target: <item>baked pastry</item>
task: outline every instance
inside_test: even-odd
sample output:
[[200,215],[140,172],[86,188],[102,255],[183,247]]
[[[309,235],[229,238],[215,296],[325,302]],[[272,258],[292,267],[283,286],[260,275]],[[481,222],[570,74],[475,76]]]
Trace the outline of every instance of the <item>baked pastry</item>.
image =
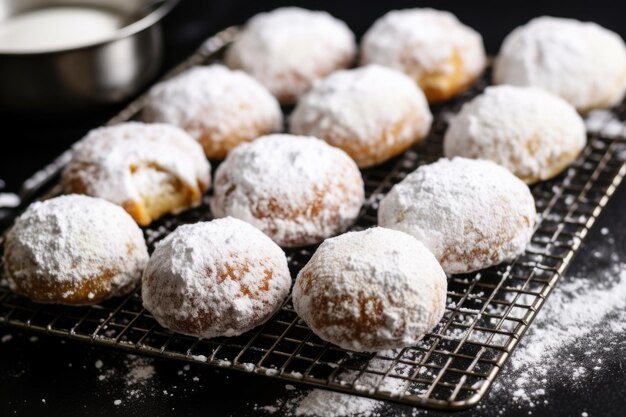
[[431,103],[446,100],[460,93],[473,83],[482,73],[486,64],[486,57],[481,35],[469,27],[463,24],[451,13],[427,8],[416,8],[389,12],[377,20],[374,24],[364,35],[361,46],[361,64],[374,63],[389,66],[405,73],[417,82]]
[[277,100],[257,81],[242,71],[232,71],[221,65],[215,65],[195,67],[177,76],[156,85],[150,90],[142,114],[142,119],[147,122],[161,122],[178,126],[186,131],[201,144],[207,157],[211,159],[223,159],[231,149],[243,142],[251,141],[260,136],[280,131],[283,124],[283,116]]
[[239,335],[267,321],[282,304],[289,292],[291,279],[285,254],[277,245],[257,229],[233,217],[181,226],[157,244],[142,279],[142,297],[144,306],[162,326],[177,332],[204,338]]
[[582,22],[572,19],[548,17],[543,16],[532,20],[526,24],[517,28],[506,37],[494,65],[494,82],[498,84],[507,84],[539,87],[558,95],[569,102],[580,111],[584,111],[611,106],[619,102],[623,98],[626,87],[626,46],[620,36],[594,23]]
[[203,194],[210,186],[210,166],[197,142],[179,128],[163,124],[146,124],[135,122],[129,122],[109,127],[99,128],[91,131],[86,137],[74,145],[72,159],[63,171],[62,182],[65,192],[89,195],[105,199],[121,206],[141,225],[145,226],[167,213],[175,213],[200,203]]
[[422,242],[436,257],[446,272],[451,274],[471,272],[512,259],[523,252],[533,233],[536,213],[533,197],[527,185],[504,168],[490,161],[458,158],[442,159],[429,165],[422,166],[393,187],[380,203],[378,218],[379,225],[408,233]]
[[554,177],[566,168],[580,153],[586,143],[586,132],[584,123],[574,107],[559,97],[538,88],[507,86],[488,87],[484,93],[463,106],[461,110],[451,121],[444,138],[444,152],[446,157],[451,158],[455,156],[490,160],[507,168],[526,183],[531,184]]
[[233,216],[254,225],[282,246],[300,246],[319,242],[346,229],[356,218],[364,200],[364,185],[358,168],[348,155],[316,138],[276,134],[237,147],[217,169],[213,197],[210,202],[214,217]]
[[349,67],[353,63],[356,52],[355,37],[345,23],[322,11],[312,11],[294,7],[286,7],[256,15],[248,21],[239,39],[226,50],[225,61],[229,67],[246,71],[262,83],[283,104],[292,104],[311,87],[313,80],[322,78],[338,69]]
[[414,345],[439,322],[445,310],[447,282],[446,275],[430,251],[420,242],[405,233],[383,228],[373,228],[364,231],[348,233],[323,242],[310,260],[300,272],[294,286],[292,299],[296,312],[319,337],[346,349],[356,351],[377,351]]
[[77,195],[68,195],[34,203],[20,216],[6,236],[4,262],[7,278],[11,289],[37,302],[76,305],[97,304],[106,299],[127,294],[135,288],[148,261],[148,253],[141,230],[129,215],[120,207],[101,199]]
[[311,91],[300,100],[290,118],[290,129],[291,133],[318,137],[343,150],[354,159],[359,167],[366,167],[381,163],[402,152],[425,137],[430,128],[432,117],[423,93],[408,77],[397,71],[377,65],[372,65],[356,69],[339,71],[315,83]]

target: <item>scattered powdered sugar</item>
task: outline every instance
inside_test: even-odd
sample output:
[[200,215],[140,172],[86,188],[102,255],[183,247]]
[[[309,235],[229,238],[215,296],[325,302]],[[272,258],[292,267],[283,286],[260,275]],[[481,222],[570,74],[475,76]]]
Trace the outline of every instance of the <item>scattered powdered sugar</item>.
[[[148,261],[148,252],[140,229],[128,214],[121,208],[104,200],[78,195],[68,195],[34,203],[18,218],[7,236],[5,246],[5,262],[9,283],[12,289],[28,293],[37,292],[37,286],[46,281],[51,288],[60,283],[67,284],[63,297],[71,297],[85,285],[84,281],[100,277],[108,270],[110,285],[101,285],[109,290],[98,294],[100,299],[126,293],[137,284]],[[50,293],[52,297],[59,295]]]
[[517,176],[528,183],[548,179],[557,174],[576,158],[586,143],[586,135],[585,126],[581,117],[569,103],[554,95],[537,88],[508,86],[487,87],[485,92],[464,105],[459,114],[452,119],[444,138],[444,152],[447,157],[461,156],[470,158],[487,159],[506,167]]
[[598,251],[600,268],[593,267],[584,275],[564,278],[555,289],[513,354],[508,366],[494,383],[492,395],[499,399],[512,398],[516,404],[533,407],[546,399],[546,388],[556,386],[560,389],[579,386],[589,379],[588,375],[603,369],[603,355],[610,351],[619,356],[624,349],[620,338],[626,330],[626,265],[621,261],[613,238],[609,235],[606,239],[610,249],[602,248]]
[[316,82],[311,91],[300,100],[290,118],[290,131],[295,134],[310,135],[324,139],[333,145],[343,149],[354,158],[359,166],[367,166],[377,162],[376,158],[389,153],[388,148],[399,148],[403,143],[406,147],[425,136],[430,128],[432,117],[425,96],[412,80],[402,73],[377,65],[369,65],[358,69],[338,71],[326,78]]
[[14,208],[19,206],[21,202],[20,197],[17,195],[13,193],[0,193],[0,209],[5,208]]
[[119,402],[116,405],[122,404],[122,400],[127,401],[133,399],[139,399],[150,395],[155,389],[152,383],[156,373],[152,358],[133,355],[127,355],[121,363],[117,362],[113,365],[109,366],[99,359],[95,361],[95,366],[98,372],[98,381],[109,384],[115,380],[121,381],[124,387],[123,390],[124,398],[115,400]]
[[363,182],[360,172],[348,155],[316,138],[278,134],[267,136],[237,147],[217,169],[214,187],[214,195],[210,202],[214,217],[232,216],[256,226],[279,244],[285,246],[299,246],[318,242],[346,229],[358,215],[363,202],[364,194]]
[[478,32],[463,24],[450,12],[424,8],[390,11],[376,21],[363,37],[361,59],[363,63],[375,63],[392,67],[407,73],[413,78],[418,80],[427,73],[445,74],[450,75],[456,73],[455,60],[459,60],[463,71],[461,75],[467,82],[478,76],[486,66],[486,58],[481,36]]
[[445,310],[447,281],[445,274],[431,253],[419,241],[404,233],[378,227],[359,232],[350,232],[323,242],[311,259],[298,275],[293,291],[293,305],[297,313],[319,337],[349,350],[358,351],[375,351],[413,345],[439,322]]
[[252,140],[261,135],[281,131],[283,116],[278,102],[258,81],[242,71],[233,71],[221,65],[216,65],[194,67],[173,78],[159,83],[150,90],[146,106],[141,116],[145,121],[169,123],[181,127],[204,146],[207,156],[222,159],[229,150],[240,142]]
[[173,176],[191,190],[195,190],[199,200],[201,194],[210,186],[210,166],[200,145],[182,130],[174,126],[162,124],[147,124],[136,122],[128,122],[119,125],[94,129],[83,139],[73,146],[73,157],[63,172],[63,184],[66,192],[77,192],[103,198],[119,205],[140,201],[144,195],[148,197],[158,195],[164,177]]
[[[264,234],[246,223],[231,217],[227,218],[181,226],[157,244],[143,277],[142,296],[144,307],[153,314],[156,320],[165,327],[178,332],[208,338],[219,336],[235,336],[254,328],[269,319],[286,298],[291,285],[291,278],[284,252]],[[221,318],[218,320],[208,320],[204,317]]]
[[596,110],[588,113],[585,119],[586,128],[589,133],[596,133],[610,138],[626,136],[626,123],[617,117],[614,111],[607,109],[603,109],[601,110]]
[[447,273],[457,273],[474,271],[511,259],[523,252],[532,235],[536,214],[534,200],[527,185],[513,175],[505,168],[487,160],[473,160],[457,157],[451,160],[441,159],[433,164],[422,166],[392,188],[381,202],[378,214],[379,225],[403,231],[415,237],[431,250]]
[[626,47],[622,39],[616,34],[594,23],[562,18],[544,17],[532,19],[529,23],[515,29],[505,38],[494,66],[494,79],[496,83],[540,87],[562,97],[580,110],[611,106],[622,98],[626,84]]
[[313,80],[324,77],[336,69],[351,66],[356,52],[355,37],[345,23],[322,11],[312,11],[294,7],[286,7],[256,15],[248,21],[239,39],[226,51],[225,62],[232,68],[240,68],[251,74],[263,84],[283,103],[295,102],[298,97],[308,90]]

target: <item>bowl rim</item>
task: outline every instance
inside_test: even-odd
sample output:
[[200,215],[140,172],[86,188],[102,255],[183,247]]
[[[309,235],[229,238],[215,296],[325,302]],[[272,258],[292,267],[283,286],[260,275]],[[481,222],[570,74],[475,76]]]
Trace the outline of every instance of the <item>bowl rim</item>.
[[116,30],[113,35],[105,39],[75,47],[59,48],[47,50],[35,51],[26,51],[22,52],[18,51],[0,51],[0,57],[20,57],[50,55],[69,53],[96,48],[128,38],[143,31],[153,26],[159,22],[178,4],[180,0],[157,0],[153,2],[156,6],[152,11],[141,18]]

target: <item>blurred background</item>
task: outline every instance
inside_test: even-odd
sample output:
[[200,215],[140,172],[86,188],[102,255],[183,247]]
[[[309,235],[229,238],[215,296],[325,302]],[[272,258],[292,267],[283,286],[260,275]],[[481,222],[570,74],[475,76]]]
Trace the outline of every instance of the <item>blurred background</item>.
[[[473,27],[483,35],[488,53],[496,54],[503,38],[514,28],[539,15],[549,15],[569,17],[596,22],[626,37],[626,21],[622,12],[626,8],[618,2],[608,0],[543,2],[523,1],[453,1],[449,0],[431,1],[359,1],[355,0],[279,1],[211,0],[182,0],[163,22],[165,50],[165,57],[161,74],[192,53],[203,40],[220,30],[231,25],[242,24],[250,17],[257,13],[283,6],[293,5],[311,9],[322,9],[345,21],[359,38],[374,20],[389,10],[412,7],[432,7],[453,12],[462,22]],[[38,120],[27,114],[14,115],[0,114],[1,136],[4,145],[11,145],[0,151],[0,178],[5,182],[4,192],[16,192],[20,185],[28,176],[51,160],[83,135],[88,130],[103,123],[123,107],[124,103],[89,114],[75,114],[44,121]]]

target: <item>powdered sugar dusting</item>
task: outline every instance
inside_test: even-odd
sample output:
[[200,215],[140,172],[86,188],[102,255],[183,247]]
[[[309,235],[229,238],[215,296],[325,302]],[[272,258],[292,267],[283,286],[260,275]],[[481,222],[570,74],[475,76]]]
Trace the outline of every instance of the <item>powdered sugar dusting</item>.
[[53,288],[61,283],[69,285],[64,298],[71,298],[84,282],[108,273],[110,277],[110,296],[126,293],[136,285],[148,260],[147,250],[141,231],[129,215],[121,208],[103,200],[77,195],[69,195],[34,203],[17,219],[6,240],[5,263],[11,288],[20,292],[37,291],[38,282],[45,282]]
[[376,21],[363,37],[362,46],[362,62],[385,65],[408,73],[412,78],[419,79],[423,73],[432,73],[453,74],[455,70],[453,63],[455,53],[461,61],[465,77],[472,79],[478,76],[485,67],[486,59],[481,35],[462,23],[450,12],[426,8],[420,9],[411,9],[390,11]]
[[[73,158],[63,172],[63,181],[65,189],[70,192],[78,191],[105,199],[119,205],[133,201],[141,201],[142,195],[156,191],[151,188],[160,186],[163,175],[172,175],[199,195],[207,189],[210,183],[210,167],[200,146],[182,130],[173,126],[162,124],[146,124],[135,122],[129,122],[114,126],[95,129],[73,147]],[[147,172],[148,177],[142,177],[141,171]]]
[[533,196],[526,185],[504,168],[490,161],[467,159],[457,157],[451,160],[441,159],[435,163],[420,167],[393,188],[381,202],[378,214],[379,225],[407,232],[421,241],[430,249],[448,273],[470,272],[511,259],[523,252],[532,234],[536,213]]
[[484,93],[463,106],[459,114],[452,119],[444,139],[444,152],[447,157],[462,156],[471,158],[488,159],[506,167],[517,176],[529,183],[550,178],[557,174],[576,158],[586,143],[585,127],[582,119],[571,105],[558,97],[539,89],[508,86],[488,87]]
[[344,152],[316,138],[287,135],[271,135],[237,147],[220,166],[216,173],[214,196],[211,201],[211,209],[215,217],[233,216],[254,225],[282,246],[297,246],[318,242],[346,229],[358,215],[364,196],[363,181],[356,165]]
[[[360,166],[370,165],[374,162],[379,162],[376,157],[388,153],[387,149],[403,144],[407,147],[424,137],[430,128],[432,118],[425,96],[412,80],[403,74],[377,65],[369,65],[358,69],[339,71],[322,80],[315,83],[311,91],[300,100],[291,117],[290,128],[292,133],[310,135],[324,139],[333,145],[343,149],[355,159]],[[388,134],[391,130],[395,134]]]
[[373,228],[360,232],[351,232],[325,241],[298,275],[293,291],[294,308],[298,314],[319,337],[349,350],[362,351],[376,351],[413,345],[437,324],[441,318],[445,307],[447,282],[445,274],[431,253],[419,242],[407,234],[383,228]]
[[324,77],[336,69],[347,67],[352,63],[357,49],[354,36],[345,23],[322,11],[312,11],[294,7],[285,7],[266,13],[258,14],[248,21],[240,38],[227,50],[225,61],[232,68],[240,68],[251,74],[269,89],[281,102],[288,103],[292,102],[309,89],[313,80]]
[[580,110],[589,110],[594,108],[611,106],[622,98],[626,87],[626,47],[622,39],[616,34],[594,23],[582,22],[572,19],[556,18],[543,16],[532,20],[525,25],[518,27],[506,37],[494,66],[494,79],[496,83],[540,87],[560,96]]
[[268,320],[280,306],[290,290],[291,279],[285,256],[281,249],[266,236],[252,226],[233,218],[226,218],[212,221],[180,226],[172,233],[157,244],[143,277],[142,296],[144,307],[151,312],[160,324],[177,332],[208,338],[219,336],[234,336],[245,332]]
[[241,71],[232,71],[221,65],[216,64],[204,67],[194,67],[175,77],[158,84],[150,90],[146,106],[143,111],[142,116],[145,121],[170,123],[182,128],[202,144],[208,157],[222,159],[229,150],[241,142],[252,140],[261,135],[279,131],[282,127],[283,117],[278,102],[258,81]]

